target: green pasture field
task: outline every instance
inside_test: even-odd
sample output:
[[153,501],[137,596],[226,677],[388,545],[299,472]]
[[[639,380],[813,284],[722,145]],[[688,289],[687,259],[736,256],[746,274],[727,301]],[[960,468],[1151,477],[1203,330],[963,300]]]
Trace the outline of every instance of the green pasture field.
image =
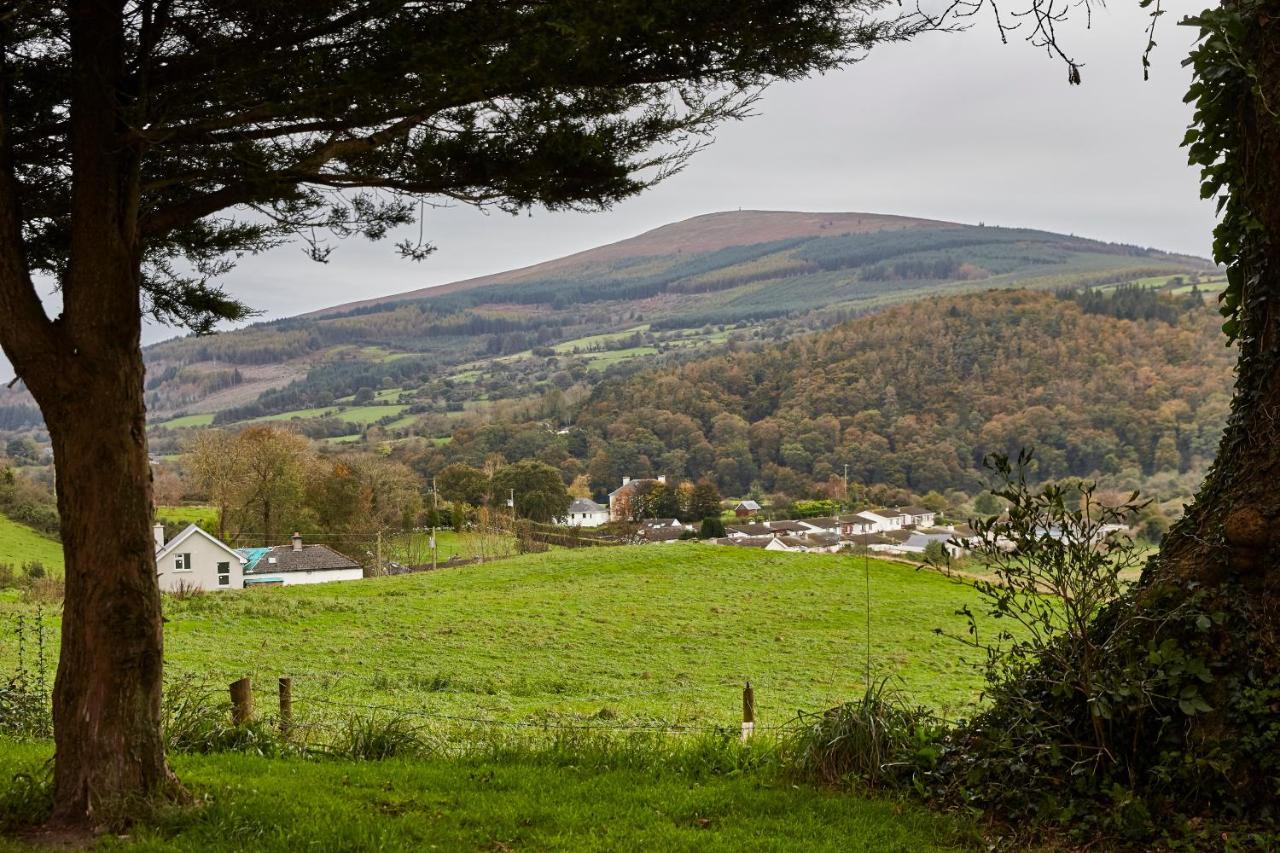
[[[972,709],[982,682],[959,642],[933,634],[935,627],[962,634],[965,626],[955,609],[977,599],[969,586],[894,562],[869,561],[841,555],[782,554],[696,543],[557,551],[419,574],[322,585],[215,592],[183,600],[165,597],[166,655],[171,676],[190,675],[220,686],[247,675],[265,690],[279,675],[292,675],[299,714],[321,720],[369,706],[408,710],[426,717],[458,715],[485,720],[661,722],[691,728],[737,723],[743,682],[753,682],[761,728],[784,725],[801,709],[819,710],[861,694],[866,682],[868,614],[871,678],[887,677],[912,700],[956,717]],[[0,599],[0,627],[29,606]],[[0,673],[13,665],[11,644],[0,644]]]
[[64,570],[64,562],[61,542],[0,514],[0,563],[12,565],[16,572],[20,571],[24,563],[39,561],[53,576],[62,577]]

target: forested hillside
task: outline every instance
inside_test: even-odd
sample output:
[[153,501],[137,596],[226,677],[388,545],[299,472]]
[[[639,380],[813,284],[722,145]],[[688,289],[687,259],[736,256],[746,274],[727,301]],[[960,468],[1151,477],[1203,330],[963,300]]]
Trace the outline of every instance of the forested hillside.
[[797,497],[813,494],[849,466],[850,482],[904,487],[916,492],[955,489],[971,494],[981,487],[983,455],[1036,446],[1040,476],[1100,475],[1112,486],[1139,486],[1175,495],[1211,460],[1228,409],[1233,351],[1223,347],[1217,314],[1197,291],[1173,297],[1131,287],[1109,293],[992,292],[914,302],[782,344],[755,347],[602,384],[574,415],[574,428],[558,435],[539,422],[458,431],[449,446],[428,450],[427,468],[453,458],[478,463],[493,452],[512,457],[538,455],[574,474],[585,471],[596,493],[615,488],[622,476],[709,477],[728,495],[755,489]]
[[[697,217],[624,241],[522,270],[255,326],[211,337],[176,340],[148,349],[148,402],[153,424],[176,428],[273,418],[332,421],[311,430],[320,436],[355,436],[374,423],[400,435],[423,434],[419,416],[451,417],[465,409],[511,400],[528,400],[553,388],[590,387],[604,376],[723,349],[729,340],[779,340],[930,294],[1017,287],[1040,288],[1113,284],[1148,277],[1190,279],[1214,274],[1207,262],[1153,250],[1025,229],[974,226],[874,214],[746,211]],[[447,423],[439,421],[425,429],[432,436],[448,435]],[[375,393],[375,400],[356,400],[363,388]]]

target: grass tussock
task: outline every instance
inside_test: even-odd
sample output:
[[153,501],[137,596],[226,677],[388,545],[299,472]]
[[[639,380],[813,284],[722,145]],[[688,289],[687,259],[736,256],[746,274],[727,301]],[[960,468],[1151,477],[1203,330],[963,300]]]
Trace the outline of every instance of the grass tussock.
[[872,788],[909,783],[935,764],[940,754],[940,742],[945,730],[943,723],[928,709],[911,705],[902,694],[890,688],[886,678],[869,685],[863,697],[817,714],[800,714],[786,743],[787,765],[791,773],[809,782],[830,786],[859,784]]

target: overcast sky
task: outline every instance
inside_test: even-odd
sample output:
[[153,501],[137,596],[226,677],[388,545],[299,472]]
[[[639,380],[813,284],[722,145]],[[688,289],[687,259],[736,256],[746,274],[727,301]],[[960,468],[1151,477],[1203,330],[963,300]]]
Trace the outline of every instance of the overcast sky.
[[[969,33],[932,35],[917,42],[877,49],[865,61],[838,73],[770,88],[752,119],[721,128],[714,143],[682,173],[641,196],[602,213],[511,216],[459,207],[427,212],[426,234],[439,250],[422,264],[398,260],[389,241],[372,244],[351,240],[339,246],[327,266],[309,262],[295,246],[243,261],[226,281],[228,289],[273,318],[514,268],[617,240],[694,215],[737,208],[892,213],[993,225],[1026,226],[1207,256],[1213,224],[1212,205],[1198,200],[1197,179],[1178,146],[1191,114],[1182,101],[1189,77],[1180,64],[1195,34],[1175,22],[1200,4],[1166,0],[1151,82],[1143,83],[1140,64],[1146,19],[1134,0],[1114,0],[1107,8],[1095,8],[1092,31],[1072,38],[1073,52],[1084,64],[1084,86],[1069,87],[1063,66],[1017,40],[1003,46],[989,21],[979,20]],[[151,328],[148,342],[172,336],[172,330]]]

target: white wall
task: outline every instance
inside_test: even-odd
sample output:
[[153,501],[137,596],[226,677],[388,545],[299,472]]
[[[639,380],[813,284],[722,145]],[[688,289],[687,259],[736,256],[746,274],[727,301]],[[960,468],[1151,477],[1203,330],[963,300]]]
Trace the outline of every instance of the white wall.
[[256,572],[249,577],[254,578],[279,578],[286,585],[316,584],[329,582],[359,580],[364,577],[362,568],[284,572],[272,571],[272,567],[260,562]]
[[[198,533],[193,533],[157,561],[160,588],[164,591],[175,591],[181,586],[198,588],[211,591],[243,588],[243,567],[238,558]],[[217,567],[219,563],[229,563],[229,581],[227,585],[219,585]],[[177,571],[176,566],[177,557],[182,554],[190,554],[191,571]]]

